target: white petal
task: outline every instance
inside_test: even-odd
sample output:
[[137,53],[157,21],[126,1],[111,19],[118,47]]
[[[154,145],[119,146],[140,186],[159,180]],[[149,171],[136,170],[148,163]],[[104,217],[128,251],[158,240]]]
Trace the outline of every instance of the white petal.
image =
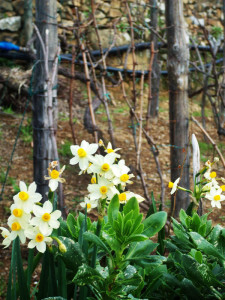
[[24,203],[23,208],[26,213],[30,213],[33,209],[33,202],[32,202],[28,200]]
[[27,192],[27,188],[26,184],[22,181],[20,181],[19,186],[21,191]]
[[50,220],[49,223],[50,226],[55,229],[59,228],[60,224],[60,222],[55,220]]
[[28,193],[31,194],[35,193],[37,188],[37,186],[35,182],[34,182],[30,184],[28,188]]
[[22,232],[21,229],[18,233],[18,235],[22,244],[24,244],[26,240],[26,237],[23,230]]
[[71,159],[70,160],[70,164],[73,165],[77,164],[79,162],[79,158],[80,157],[76,156]]
[[36,241],[32,240],[28,243],[28,248],[34,248],[36,245]]
[[40,218],[36,217],[33,217],[30,222],[31,225],[35,226],[39,226],[40,222]]
[[48,223],[46,222],[41,222],[39,226],[39,228],[42,234],[45,235],[49,235],[50,230],[49,229]]
[[55,191],[57,189],[58,185],[58,181],[57,181],[53,179],[52,178],[49,182],[49,186],[51,190],[51,191]]
[[33,212],[36,217],[41,217],[43,214],[43,208],[37,205],[34,205],[33,208]]
[[88,160],[85,158],[83,158],[79,160],[79,166],[81,170],[86,170],[88,168],[89,164]]
[[[89,147],[89,143],[87,141],[83,140],[81,143],[81,144],[80,148],[84,148],[84,150],[88,150],[87,149]],[[86,149],[85,149],[85,148],[86,148]]]
[[93,154],[97,151],[98,147],[98,144],[90,144],[88,148],[88,154]]
[[42,195],[40,193],[36,193],[32,195],[32,201],[36,203],[36,202],[40,202],[42,198]]
[[52,203],[50,201],[46,201],[43,206],[43,210],[48,213],[51,213],[53,209]]
[[73,145],[71,146],[70,147],[71,152],[73,155],[77,155],[77,151],[79,148],[79,146],[77,145]]
[[57,210],[52,213],[51,214],[51,219],[56,220],[61,217],[62,214],[60,210]]
[[39,252],[44,253],[46,250],[46,243],[45,242],[41,242],[36,244],[38,245],[36,247]]

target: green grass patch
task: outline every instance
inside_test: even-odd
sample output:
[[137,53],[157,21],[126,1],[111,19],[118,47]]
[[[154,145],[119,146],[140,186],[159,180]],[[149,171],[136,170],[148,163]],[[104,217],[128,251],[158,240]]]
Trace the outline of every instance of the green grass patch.
[[66,140],[64,143],[64,144],[61,145],[58,151],[59,151],[59,154],[63,157],[70,157],[72,156],[71,152],[70,147],[72,144],[70,141]]
[[33,133],[32,122],[30,118],[28,119],[27,120],[27,125],[23,125],[21,128],[21,139],[26,143],[31,143],[33,139]]

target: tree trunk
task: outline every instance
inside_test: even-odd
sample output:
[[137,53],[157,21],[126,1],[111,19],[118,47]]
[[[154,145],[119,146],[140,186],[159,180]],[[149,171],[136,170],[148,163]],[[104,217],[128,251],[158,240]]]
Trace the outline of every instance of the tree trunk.
[[[222,93],[222,97],[220,106],[221,122],[221,127],[223,127],[225,122],[225,42],[224,43],[223,52],[223,63],[224,71],[223,80],[222,89],[223,87]],[[225,41],[225,0],[223,0],[223,19],[224,35],[224,41]]]
[[[189,119],[188,110],[188,76],[189,54],[189,50],[188,46],[189,40],[188,36],[185,30],[186,25],[183,16],[183,4],[182,0],[166,0],[166,19],[168,48],[168,59],[167,64],[168,68],[169,88],[169,109],[170,131],[170,142],[172,146],[170,154],[171,162],[171,180],[174,182],[179,176],[181,179],[179,185],[186,188],[189,188],[189,166],[188,143],[189,145],[188,136]],[[189,198],[188,194],[178,190],[175,196],[176,200],[172,199],[172,210],[177,217],[181,208],[186,209],[189,203]]]
[[[44,175],[47,175],[47,169],[51,161],[58,160],[58,156],[57,149],[55,149],[54,141],[57,124],[57,93],[56,89],[57,79],[57,75],[52,83],[53,88],[48,91],[49,83],[51,79],[50,76],[51,76],[58,46],[57,31],[56,4],[56,0],[36,0],[36,23],[43,41],[45,44],[46,53],[44,54],[42,45],[39,38],[36,39],[37,59],[34,69],[34,81],[33,112],[33,138],[34,142],[33,155],[34,179],[37,184],[37,191],[42,194],[44,202],[49,189],[48,186],[48,181],[44,180]],[[49,112],[51,112],[53,116],[53,124],[51,124],[51,120],[49,117]],[[47,57],[47,64],[45,64],[45,57]]]
[[[154,54],[154,58],[152,68],[151,89],[152,100],[151,98],[150,112],[150,116],[156,118],[158,117],[159,103],[159,94],[160,74],[160,67],[158,63],[158,52],[157,54],[158,46],[158,40],[157,35],[153,32],[152,32],[150,37],[150,41],[154,43],[154,49],[156,53]],[[157,0],[150,0],[151,10],[151,27],[155,30],[153,31],[157,31],[158,17],[158,11]]]

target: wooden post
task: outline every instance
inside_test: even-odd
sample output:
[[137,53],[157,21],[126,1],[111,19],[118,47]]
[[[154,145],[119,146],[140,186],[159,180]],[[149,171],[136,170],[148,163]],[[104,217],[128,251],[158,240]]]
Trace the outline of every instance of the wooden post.
[[[166,0],[166,22],[167,30],[168,52],[168,59],[167,64],[168,68],[169,88],[169,108],[170,130],[170,142],[172,146],[171,149],[171,181],[175,181],[179,176],[181,179],[179,185],[189,189],[189,168],[188,145],[189,144],[188,137],[189,118],[188,111],[188,95],[187,91],[188,87],[188,76],[189,54],[189,47],[188,49],[189,39],[186,30],[186,26],[183,15],[183,0]],[[176,200],[172,199],[172,210],[177,217],[181,208],[186,209],[189,203],[189,195],[178,190],[175,197]]]
[[150,111],[150,116],[156,118],[158,117],[159,103],[159,94],[160,74],[160,67],[158,63],[158,52],[157,54],[158,46],[158,38],[156,34],[155,35],[155,31],[157,31],[158,17],[158,9],[157,0],[150,0],[151,10],[151,26],[154,30],[154,33],[153,31],[151,32],[150,41],[154,43],[154,52],[155,50],[152,68],[151,89],[151,95],[152,97],[149,109]]
[[37,191],[43,195],[43,202],[46,198],[46,192],[48,192],[48,181],[44,180],[44,175],[47,175],[47,169],[50,161],[58,160],[58,156],[55,137],[57,125],[57,92],[56,88],[57,82],[57,76],[51,76],[54,71],[58,46],[57,29],[57,0],[36,0],[36,24],[42,39],[42,44],[40,38],[36,39],[37,60],[34,67],[34,81],[33,112],[33,136],[34,144],[33,155],[34,179],[37,184]]

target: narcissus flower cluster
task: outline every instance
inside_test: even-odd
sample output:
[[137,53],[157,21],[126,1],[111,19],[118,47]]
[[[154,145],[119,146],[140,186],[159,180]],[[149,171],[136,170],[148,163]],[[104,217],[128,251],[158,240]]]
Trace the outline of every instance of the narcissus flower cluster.
[[197,204],[199,203],[200,199],[206,199],[211,201],[211,206],[214,207],[221,208],[221,202],[225,200],[225,195],[222,193],[225,192],[225,186],[224,184],[220,185],[219,182],[225,183],[225,182],[224,178],[218,178],[216,172],[212,170],[212,166],[217,162],[220,160],[218,158],[214,158],[214,162],[207,161],[204,166],[199,172],[196,176],[195,179],[194,192],[191,191],[179,186],[180,178],[177,179],[173,182],[169,182],[168,187],[171,188],[171,194],[174,194],[177,190],[178,189],[191,193],[193,201]]
[[[2,237],[4,238],[3,245],[6,247],[10,246],[12,241],[19,237],[21,243],[24,244],[27,238],[29,239],[28,248],[32,248],[36,247],[39,252],[45,252],[47,244],[52,242],[52,238],[50,236],[53,230],[59,228],[60,224],[58,220],[61,216],[61,211],[57,210],[53,211],[53,204],[48,200],[42,205],[40,202],[42,198],[41,194],[36,192],[37,186],[35,182],[31,183],[29,187],[22,181],[19,182],[20,192],[13,197],[14,203],[10,206],[11,213],[7,223],[10,230],[0,226]],[[49,167],[50,180],[49,185],[52,190],[54,190],[56,186],[63,179],[58,180],[63,170],[58,171],[55,169],[57,165],[57,162],[52,162]],[[51,176],[54,170],[59,173],[58,176]],[[53,183],[54,179],[57,183]]]
[[[127,184],[132,184],[131,178],[135,177],[130,172],[130,168],[125,165],[125,161],[123,159],[119,160],[120,156],[117,152],[121,149],[119,148],[113,149],[111,143],[108,143],[106,148],[102,140],[100,140],[99,144],[90,144],[86,141],[82,141],[81,145],[71,146],[71,151],[74,156],[70,161],[70,164],[74,165],[78,164],[81,171],[79,174],[86,173],[91,174],[90,183],[87,188],[89,193],[85,198],[84,202],[81,203],[81,207],[86,207],[88,212],[93,208],[102,206],[102,203],[108,203],[116,193],[117,194],[121,203],[124,204],[132,197],[136,197],[139,202],[143,201],[144,198],[134,193],[126,191]],[[96,153],[99,147],[103,147],[106,154],[105,156]]]

